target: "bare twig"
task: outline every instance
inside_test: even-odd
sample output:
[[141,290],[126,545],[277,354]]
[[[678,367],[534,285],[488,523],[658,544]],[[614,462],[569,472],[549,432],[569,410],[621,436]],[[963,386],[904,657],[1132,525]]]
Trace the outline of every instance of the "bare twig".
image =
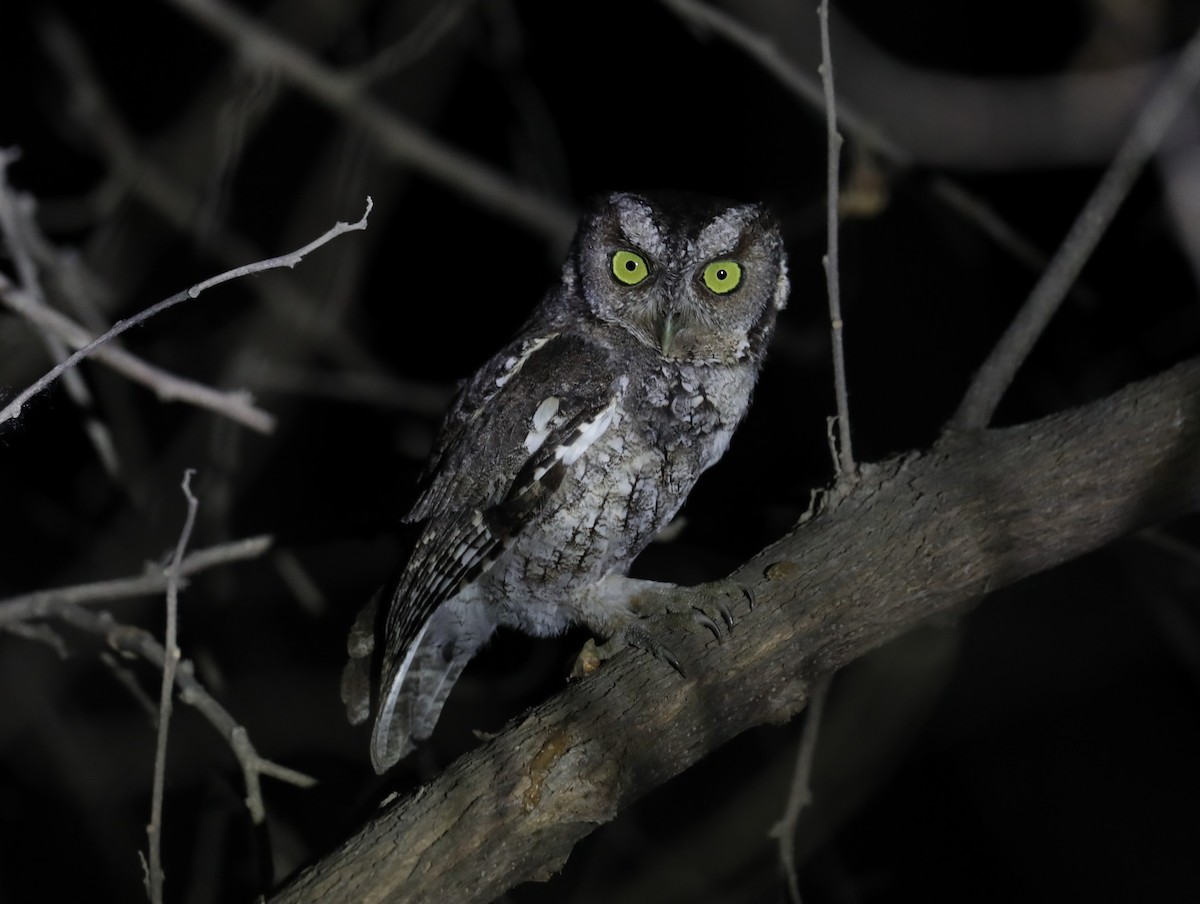
[[[855,477],[856,467],[852,452],[843,342],[843,322],[841,318],[838,255],[838,225],[839,161],[842,139],[838,132],[833,66],[828,27],[828,0],[821,0],[818,6],[822,53],[820,72],[824,94],[827,129],[827,223],[828,251],[823,260],[828,289],[839,436],[834,460],[840,483],[847,483]],[[800,812],[812,801],[810,777],[824,707],[833,675],[827,672],[813,684],[808,701],[808,710],[787,805],[781,818],[768,833],[777,840],[779,857],[793,904],[801,904],[795,861],[795,831]],[[830,443],[834,445],[830,428]]]
[[[40,277],[33,253],[36,229],[33,222],[33,203],[31,198],[19,195],[9,187],[6,168],[20,156],[16,150],[0,151],[0,231],[19,280],[28,296],[35,303],[43,302],[44,296]],[[63,385],[67,394],[83,415],[86,433],[107,473],[112,477],[120,471],[115,442],[108,428],[94,413],[92,393],[80,375],[69,371]],[[61,338],[45,327],[35,324],[34,329],[39,333],[52,361],[63,361],[69,353]],[[0,272],[0,281],[7,282],[7,278]]]
[[[0,600],[0,630],[21,622],[60,614],[67,607],[113,601],[161,593],[167,588],[169,578],[167,570],[160,566],[140,576],[44,590]],[[257,558],[271,548],[274,539],[269,535],[260,535],[203,549],[189,554],[175,571],[180,586],[184,586],[183,578],[215,566]]]
[[345,232],[365,230],[373,202],[368,196],[366,209],[360,220],[353,223],[338,222],[323,235],[294,252],[235,268],[201,282],[164,300],[125,320],[120,320],[109,330],[78,350],[21,393],[0,411],[0,425],[19,416],[25,403],[52,383],[64,372],[116,336],[187,299],[193,299],[209,288],[245,275],[283,267],[294,268],[306,255]]
[[1097,245],[1134,182],[1200,81],[1200,30],[1183,49],[1174,68],[1149,100],[1093,193],[1077,217],[1040,280],[974,378],[950,424],[959,431],[987,427],[1000,400]]
[[[227,265],[264,256],[259,249],[227,225],[218,230],[209,217],[206,228],[200,230],[202,202],[190,188],[165,171],[158,160],[141,152],[104,89],[101,76],[91,64],[85,46],[63,20],[49,14],[42,22],[39,32],[49,58],[55,64],[69,87],[71,113],[93,139],[122,191],[126,190],[176,229],[192,236],[199,246]],[[319,339],[323,354],[346,366],[386,375],[386,370],[337,322],[328,317],[313,297],[291,282],[252,281],[249,285],[264,306],[308,341]]]
[[837,111],[834,86],[834,76],[828,29],[828,0],[821,0],[818,9],[821,36],[822,60],[820,71],[824,95],[827,129],[827,232],[828,250],[822,261],[827,281],[839,435],[839,449],[835,462],[840,480],[852,480],[855,470],[855,463],[852,450],[843,338],[843,321],[841,313],[838,244],[838,219],[839,169],[842,140],[837,128]]
[[[716,34],[743,50],[750,58],[765,68],[783,85],[813,108],[820,110],[826,105],[824,88],[798,67],[781,51],[771,39],[724,12],[698,0],[660,0],[663,4],[684,20]],[[856,139],[891,161],[907,167],[912,162],[909,154],[884,134],[878,127],[842,101],[839,116],[841,123]]]
[[810,783],[817,742],[825,705],[832,681],[832,674],[827,673],[814,682],[808,697],[807,712],[798,750],[797,759],[788,801],[783,815],[767,834],[777,840],[780,860],[785,872],[790,895],[794,904],[801,904],[795,862],[795,833],[798,820],[802,810],[813,801]]
[[[176,677],[180,701],[196,709],[223,737],[237,759],[247,786],[247,807],[256,825],[266,818],[258,776],[265,775],[302,788],[315,786],[316,779],[261,757],[249,741],[246,731],[220,703],[215,700],[195,677],[191,664],[186,660],[180,660]],[[165,661],[165,650],[151,634],[143,629],[118,623],[107,613],[97,613],[76,605],[67,604],[53,614],[72,627],[102,637],[114,650],[138,656],[160,669]],[[186,559],[181,570],[186,571]]]
[[66,659],[69,654],[68,648],[59,634],[47,625],[39,623],[16,622],[3,628],[16,636],[27,640],[43,644],[49,647],[62,659]]
[[[164,671],[164,687],[168,680],[167,669],[176,670],[171,682],[179,689],[179,699],[196,710],[221,734],[237,759],[246,787],[246,806],[256,826],[266,818],[259,777],[266,775],[305,789],[316,784],[314,778],[263,758],[253,746],[246,731],[197,681],[190,663],[180,658],[169,628],[166,648],[145,630],[116,622],[110,614],[91,611],[78,604],[117,600],[167,591],[169,600],[176,597],[187,576],[214,566],[259,557],[273,545],[271,536],[258,536],[181,555],[195,514],[189,494],[189,513],[170,564],[144,576],[50,590],[0,601],[0,628],[39,640],[47,639],[34,629],[44,626],[27,624],[32,619],[55,617],[78,629],[102,637],[114,651],[139,656]],[[159,703],[160,740],[170,706]],[[162,756],[156,752],[156,785]],[[156,881],[161,885],[161,866]],[[156,804],[157,812],[161,814],[161,803]],[[151,864],[154,859],[152,839]],[[152,815],[151,826],[157,825]],[[161,815],[157,823],[161,830]]]
[[[180,401],[210,410],[258,432],[268,434],[274,431],[276,420],[272,414],[254,405],[250,393],[244,390],[222,391],[171,373],[147,362],[114,344],[97,347],[93,357],[125,376],[150,388],[161,401]],[[37,298],[14,285],[0,272],[0,302],[31,323],[54,335],[77,350],[96,339],[93,333],[59,311],[40,302]]]
[[[826,104],[822,87],[780,50],[771,39],[724,12],[698,0],[660,0],[684,21],[711,31],[741,49],[748,57],[762,66],[796,97],[814,109],[823,110]],[[988,206],[948,179],[936,176],[929,184],[933,195],[978,227],[986,235],[1020,261],[1034,269],[1041,269],[1045,263],[1045,255],[1008,225]],[[857,143],[898,167],[909,169],[916,162],[910,152],[887,135],[883,129],[841,98],[838,102],[838,123]]]
[[195,470],[186,469],[181,486],[187,502],[187,512],[167,575],[164,650],[154,766],[150,823],[147,829],[149,841],[147,886],[151,904],[162,904],[164,879],[161,852],[163,801],[165,782],[167,743],[177,668],[181,655],[177,642],[179,571],[194,525],[198,502],[190,487],[190,482]]
[[[139,678],[124,660],[118,655],[105,651],[100,654],[99,659],[109,670],[116,682],[129,693],[131,697],[141,710],[148,716],[151,725],[157,725],[159,714],[157,703],[143,687]],[[45,626],[45,623],[35,623],[39,626]]]
[[386,154],[417,169],[485,207],[522,224],[560,244],[565,244],[575,226],[575,214],[560,204],[515,184],[505,175],[443,143],[362,93],[358,78],[329,69],[302,48],[288,42],[234,7],[212,0],[168,0],[175,6],[228,42],[244,59],[276,68],[287,81],[338,114],[359,125]]

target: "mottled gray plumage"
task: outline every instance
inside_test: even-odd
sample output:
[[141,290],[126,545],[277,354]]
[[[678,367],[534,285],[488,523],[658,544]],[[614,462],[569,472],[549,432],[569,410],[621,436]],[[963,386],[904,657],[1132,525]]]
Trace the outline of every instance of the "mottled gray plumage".
[[[777,227],[763,208],[691,196],[616,193],[601,200],[583,217],[560,278],[521,331],[464,385],[441,427],[418,500],[406,518],[424,524],[406,567],[384,604],[380,687],[371,750],[375,770],[383,772],[429,735],[461,670],[501,623],[544,637],[581,622],[603,637],[621,636],[640,617],[629,604],[641,582],[624,577],[632,561],[679,509],[701,473],[719,459],[746,410],[778,312],[786,303],[788,284],[784,249]],[[377,625],[369,607],[350,634],[351,661],[342,690],[353,722],[369,716],[365,677]]]

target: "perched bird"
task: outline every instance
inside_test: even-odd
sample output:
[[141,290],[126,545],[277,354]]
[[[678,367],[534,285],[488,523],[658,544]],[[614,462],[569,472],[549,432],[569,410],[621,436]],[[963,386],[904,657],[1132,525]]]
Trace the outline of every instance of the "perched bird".
[[558,282],[517,335],[464,384],[440,428],[417,501],[405,519],[423,525],[409,559],[378,615],[370,605],[352,628],[343,694],[352,723],[370,716],[369,671],[377,632],[382,643],[371,758],[381,774],[431,734],[451,688],[471,659],[501,624],[546,637],[580,622],[604,638],[655,646],[636,622],[647,613],[630,605],[641,589],[664,586],[626,577],[631,562],[679,510],[700,475],[723,455],[748,406],[777,317],[788,296],[787,260],[778,227],[763,206],[689,195],[613,193],[597,201],[582,218]]

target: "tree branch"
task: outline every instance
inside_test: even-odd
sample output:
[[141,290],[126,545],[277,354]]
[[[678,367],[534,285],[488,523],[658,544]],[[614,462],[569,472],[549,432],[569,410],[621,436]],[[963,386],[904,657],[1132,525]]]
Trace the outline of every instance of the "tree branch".
[[181,486],[187,505],[186,515],[167,575],[166,602],[166,626],[164,631],[162,671],[152,789],[151,817],[147,829],[149,844],[146,859],[146,882],[148,894],[152,904],[162,904],[165,879],[162,862],[162,831],[167,749],[176,677],[181,656],[178,644],[178,612],[179,572],[195,522],[199,499],[191,492],[190,482],[195,470],[186,469]]
[[[276,420],[273,415],[254,405],[250,393],[243,390],[222,391],[182,377],[144,361],[116,344],[109,344],[97,348],[92,356],[133,381],[141,383],[154,391],[160,401],[183,401],[225,416],[250,429],[266,434],[274,432]],[[0,303],[29,322],[77,349],[95,340],[95,335],[75,321],[16,286],[0,272]]]
[[277,268],[293,268],[307,255],[343,233],[365,229],[372,206],[372,200],[368,195],[366,209],[362,217],[354,223],[338,222],[321,236],[295,251],[268,259],[237,267],[202,281],[157,303],[129,318],[117,321],[109,330],[81,347],[20,393],[0,410],[0,424],[20,416],[25,403],[49,386],[64,372],[123,332],[186,300],[196,298],[206,290],[236,278]]
[[827,138],[826,211],[827,251],[822,261],[826,279],[831,328],[831,340],[839,438],[837,452],[834,459],[839,481],[850,481],[854,479],[855,465],[852,447],[844,347],[844,325],[841,308],[838,231],[840,155],[843,141],[839,132],[834,82],[834,70],[828,30],[828,0],[822,0],[818,7],[822,50],[822,60],[820,71],[824,97]]
[[1138,116],[1132,130],[1070,228],[1056,254],[1023,305],[976,374],[953,420],[957,429],[982,428],[989,423],[1001,399],[1108,228],[1135,181],[1200,82],[1200,30],[1196,31],[1180,55],[1174,68]]
[[682,661],[704,659],[684,681],[647,656],[619,655],[593,676],[572,685],[457,762],[429,784],[387,808],[342,846],[299,876],[273,899],[276,904],[353,901],[488,901],[521,881],[546,878],[562,865],[576,842],[645,794],[750,727],[790,719],[805,707],[811,682],[935,614],[1100,547],[1134,531],[1200,507],[1200,358],[1089,405],[1014,428],[945,436],[932,450],[864,467],[862,480],[847,496],[744,564],[731,578],[751,591],[758,604],[723,646],[695,634],[669,637]]
[[[166,590],[170,577],[167,566],[150,567],[143,575],[38,591],[0,600],[0,631],[25,621],[53,616],[69,607],[158,594]],[[170,568],[180,578],[223,564],[257,558],[269,550],[273,543],[272,535],[258,535],[192,552],[183,560],[178,569]]]
[[302,48],[292,44],[232,6],[212,0],[168,0],[172,5],[224,40],[245,59],[259,65],[275,67],[287,82],[364,130],[382,152],[453,189],[465,197],[558,243],[564,244],[572,234],[577,216],[561,204],[516,184],[508,176],[446,144],[365,95],[357,78],[329,69]]

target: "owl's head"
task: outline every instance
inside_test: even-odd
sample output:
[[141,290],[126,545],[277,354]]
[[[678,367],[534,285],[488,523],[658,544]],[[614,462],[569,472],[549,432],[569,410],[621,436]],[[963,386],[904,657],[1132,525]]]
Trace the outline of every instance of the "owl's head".
[[778,226],[761,204],[735,204],[700,195],[613,193],[597,201],[584,216],[563,273],[567,295],[583,302],[586,314],[624,330],[666,359],[696,363],[760,362],[779,310],[785,306],[788,293],[786,256]]

